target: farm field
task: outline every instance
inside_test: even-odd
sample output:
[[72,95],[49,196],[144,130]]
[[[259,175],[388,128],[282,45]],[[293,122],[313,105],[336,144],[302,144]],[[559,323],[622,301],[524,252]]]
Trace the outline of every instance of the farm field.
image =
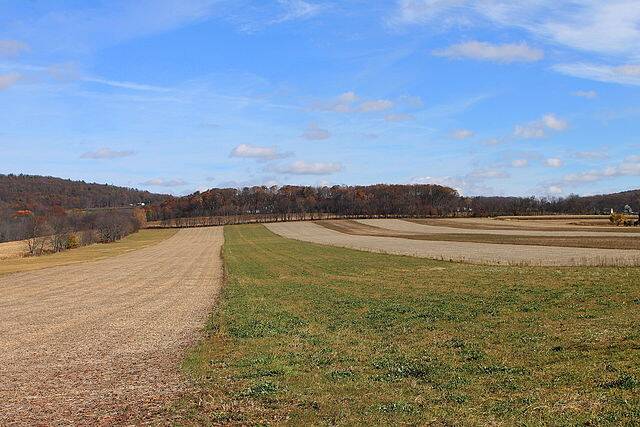
[[[24,242],[9,242],[0,244],[0,276],[11,273],[29,271],[58,266],[98,260],[120,255],[152,245],[156,244],[174,235],[177,230],[147,230],[143,229],[118,241],[107,244],[95,244],[57,253],[33,257],[21,257],[20,255],[24,250]],[[5,259],[1,258],[4,253]]]
[[611,224],[608,216],[579,216],[559,215],[557,216],[536,216],[481,218],[455,218],[451,219],[431,218],[406,219],[406,221],[428,225],[477,230],[481,229],[496,230],[517,230],[540,231],[577,231],[631,233],[640,233],[640,228],[634,227],[616,227]]
[[640,297],[639,268],[483,266],[373,253],[282,238],[261,225],[226,226],[224,252],[227,282],[219,307],[209,323],[209,336],[188,356],[183,368],[195,379],[201,390],[185,397],[173,408],[185,424],[328,424],[545,425],[632,425],[640,418]]
[[507,236],[485,233],[481,234],[465,233],[466,229],[456,229],[452,227],[448,234],[438,233],[425,234],[424,229],[431,227],[400,220],[368,220],[392,228],[397,224],[401,224],[405,231],[372,226],[368,223],[343,221],[294,223],[278,223],[265,225],[272,231],[284,237],[305,241],[384,253],[407,255],[436,259],[483,264],[562,266],[585,265],[599,266],[604,265],[618,266],[629,265],[640,265],[640,249],[635,238],[624,236],[604,236],[600,233],[591,233],[592,237],[580,236],[562,236],[562,232],[537,237],[511,235]]
[[[110,258],[0,276],[0,334],[2,345],[0,356],[0,425],[114,425],[148,423],[162,423],[165,406],[186,390],[188,386],[178,368],[185,350],[196,342],[216,299],[222,280],[220,253],[223,237],[221,228],[181,230],[177,232],[142,232],[119,243],[82,248],[67,254],[82,254],[82,260],[96,259],[97,252]],[[96,248],[110,251],[104,254]]]

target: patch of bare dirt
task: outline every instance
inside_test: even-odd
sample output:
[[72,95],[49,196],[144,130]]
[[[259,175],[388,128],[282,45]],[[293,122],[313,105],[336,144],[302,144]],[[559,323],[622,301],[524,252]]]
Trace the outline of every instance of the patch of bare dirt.
[[[485,227],[481,228],[473,228],[457,229],[449,224],[458,220],[448,220],[449,222],[441,225],[436,222],[429,223],[429,224],[397,219],[363,219],[354,221],[366,225],[401,232],[431,234],[449,234],[453,233],[487,235],[516,236],[562,237],[617,237],[638,239],[638,235],[631,233],[608,230],[599,230],[595,231],[590,227],[577,227],[568,230],[563,227],[560,229],[556,229],[549,227],[539,230],[531,230],[519,228],[505,229]],[[493,221],[495,226],[500,226]]]
[[223,242],[222,228],[183,229],[174,236],[154,246],[104,260],[0,277],[0,425],[110,425],[162,423],[166,405],[188,390],[188,385],[180,375],[179,366],[186,348],[196,340],[214,303],[222,281],[221,246]]

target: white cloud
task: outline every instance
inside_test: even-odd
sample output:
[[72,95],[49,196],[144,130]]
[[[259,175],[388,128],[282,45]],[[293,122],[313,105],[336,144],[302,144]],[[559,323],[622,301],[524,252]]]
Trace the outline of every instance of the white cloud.
[[374,100],[364,100],[358,105],[356,105],[360,98],[355,92],[350,91],[342,94],[330,101],[326,102],[318,102],[313,105],[313,109],[321,111],[328,111],[340,113],[364,112],[362,113],[386,111],[394,107],[394,102],[389,100],[382,99]]
[[521,139],[537,139],[544,138],[547,134],[547,130],[551,130],[559,132],[568,129],[568,123],[564,120],[552,114],[546,114],[539,120],[524,124],[517,125],[514,130],[514,136]]
[[510,175],[504,171],[499,169],[491,168],[486,169],[481,169],[473,171],[467,175],[469,178],[478,179],[501,179],[508,178]]
[[557,131],[562,131],[567,130],[568,124],[565,120],[561,119],[556,116],[552,114],[547,114],[542,117],[542,123],[548,128]]
[[398,0],[396,10],[390,22],[395,26],[423,25],[431,30],[465,27],[512,28],[525,31],[531,36],[556,47],[594,53],[628,65],[585,64],[581,63],[556,65],[553,69],[567,75],[606,82],[640,85],[640,78],[637,73],[637,64],[640,59],[640,3],[636,0],[573,0],[567,1],[545,0],[445,0]]
[[552,185],[547,188],[547,190],[548,194],[553,195],[558,195],[563,193],[563,188],[557,185]]
[[385,116],[385,121],[390,122],[403,122],[415,120],[415,118],[413,115],[404,113],[396,113],[392,114],[389,114]]
[[597,92],[593,90],[588,90],[590,91],[577,91],[572,94],[573,96],[580,97],[588,99],[594,99],[598,97],[598,93]]
[[323,6],[305,1],[301,0],[278,0],[278,2],[285,10],[283,14],[270,22],[276,24],[294,20],[307,19],[317,15],[323,10]]
[[578,50],[614,55],[638,56],[640,49],[640,3],[634,0],[609,0],[605,1],[589,0],[562,1],[552,0],[520,0],[516,2],[512,0],[399,0],[391,23],[397,25],[408,25],[427,24],[439,26],[455,23],[467,26],[490,24],[495,27],[522,29],[539,38],[563,46]]
[[562,167],[563,165],[563,161],[559,158],[546,158],[544,162],[547,167],[556,168]]
[[328,130],[320,128],[316,123],[311,123],[302,135],[302,137],[308,140],[325,140],[330,138],[331,134]]
[[564,181],[568,183],[583,183],[594,182],[609,178],[612,178],[626,176],[640,176],[640,156],[634,156],[627,156],[623,161],[615,165],[599,170],[592,170],[575,174],[569,174],[564,176]]
[[472,131],[467,129],[458,129],[454,131],[453,131],[451,135],[452,138],[458,140],[464,140],[472,137],[476,134]]
[[175,179],[153,178],[155,179],[150,179],[143,182],[140,184],[143,185],[161,187],[176,187],[183,186],[189,183],[181,179]]
[[15,73],[11,73],[11,74],[0,75],[0,90],[3,90],[8,88],[12,86],[18,82],[22,77],[20,74]]
[[488,138],[490,139],[483,140],[482,143],[486,145],[493,146],[501,144],[505,142],[503,139],[499,138]]
[[606,159],[610,156],[604,151],[581,151],[575,153],[574,156],[575,157],[579,159],[588,160],[597,160]]
[[135,154],[135,152],[130,150],[120,151],[113,150],[109,148],[100,148],[100,149],[93,151],[83,153],[80,157],[83,159],[114,159],[127,157],[131,156]]
[[163,92],[168,92],[172,90],[169,88],[161,87],[137,83],[124,81],[118,81],[93,77],[81,77],[80,79],[85,82],[94,83],[105,85],[113,87],[140,91]]
[[511,162],[511,164],[512,166],[518,168],[523,168],[528,166],[529,164],[529,160],[525,159],[516,159]]
[[521,125],[517,125],[514,130],[514,136],[518,138],[527,139],[534,139],[545,138],[546,134],[544,127],[540,122],[532,122],[532,123]]
[[290,164],[273,168],[274,171],[284,174],[305,175],[326,175],[336,173],[342,171],[344,167],[339,163],[331,163],[315,162],[297,161]]
[[313,109],[323,111],[330,111],[340,113],[345,113],[353,111],[353,104],[359,99],[355,92],[350,91],[342,94],[337,97],[333,100],[328,102],[321,102],[314,104]]
[[424,102],[420,96],[416,96],[404,95],[399,98],[399,102],[409,107],[414,108],[421,108],[424,106]]
[[15,56],[25,51],[29,51],[29,46],[22,42],[15,40],[0,40],[0,56],[11,57]]
[[569,76],[604,82],[640,86],[640,65],[631,64],[619,66],[615,66],[599,64],[583,63],[569,63],[565,64],[559,64],[551,67],[556,71]]
[[240,144],[233,149],[230,154],[230,157],[245,158],[250,158],[266,160],[270,160],[285,157],[289,154],[283,153],[278,152],[277,148],[273,147],[267,147],[259,146],[248,144]]
[[493,44],[485,42],[475,41],[471,41],[454,45],[444,49],[433,51],[434,56],[439,56],[457,59],[471,59],[504,63],[523,62],[535,62],[540,60],[545,56],[542,50],[530,47],[527,43]]
[[308,1],[304,0],[278,0],[267,2],[256,2],[250,5],[240,2],[230,2],[225,6],[227,18],[238,26],[240,31],[248,33],[254,33],[267,27],[284,23],[309,19],[318,15],[327,8],[326,6]]
[[380,99],[381,100],[372,100],[363,102],[359,105],[358,110],[362,112],[376,112],[385,111],[393,108],[394,104],[392,101]]

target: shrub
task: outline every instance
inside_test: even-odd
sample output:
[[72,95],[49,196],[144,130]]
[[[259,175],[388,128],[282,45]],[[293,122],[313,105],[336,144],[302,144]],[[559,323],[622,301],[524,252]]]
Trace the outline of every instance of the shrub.
[[72,249],[77,248],[81,245],[80,244],[78,237],[76,234],[70,234],[67,238],[66,245],[66,249]]

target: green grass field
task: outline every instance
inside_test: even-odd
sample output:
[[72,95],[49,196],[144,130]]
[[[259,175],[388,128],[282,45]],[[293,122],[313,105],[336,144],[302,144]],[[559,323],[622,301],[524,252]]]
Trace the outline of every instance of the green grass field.
[[186,423],[294,424],[328,424],[545,425],[637,425],[640,419],[640,268],[538,268],[477,266],[355,251],[287,240],[273,234],[260,225],[226,226],[224,253],[227,281],[217,312],[211,318],[208,337],[193,350],[183,365],[201,391],[186,397],[172,409]]

